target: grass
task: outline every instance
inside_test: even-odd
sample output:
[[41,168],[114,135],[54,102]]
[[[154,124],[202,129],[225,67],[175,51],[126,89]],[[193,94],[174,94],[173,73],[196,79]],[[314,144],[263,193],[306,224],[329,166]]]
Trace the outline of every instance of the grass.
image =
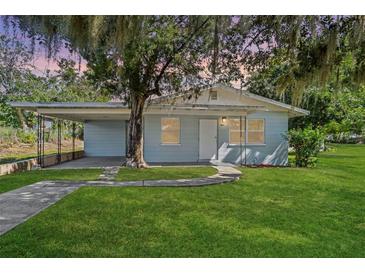
[[[17,153],[7,153],[6,155],[4,154],[0,159],[0,164],[4,164],[31,159],[37,157],[37,153],[35,152],[21,153],[15,152]],[[52,155],[57,154],[57,150],[55,149],[50,149],[52,150],[45,151],[44,156]],[[72,148],[62,149],[62,153],[71,152],[72,152]],[[81,147],[77,148],[76,147],[75,151],[83,150],[83,148],[79,148]]]
[[[21,144],[0,144],[0,164],[12,163],[13,162],[35,158],[37,157],[37,148],[36,144],[25,144],[19,143]],[[45,142],[45,156],[55,154],[57,153],[57,143]],[[62,140],[62,153],[68,152],[72,152],[72,140],[68,139],[66,140]],[[77,139],[76,140],[76,148],[75,146],[76,151],[83,150],[83,142]]]
[[199,178],[208,176],[213,175],[217,173],[216,169],[212,167],[152,167],[154,168],[143,169],[121,168],[119,172],[116,177],[116,181],[126,181],[149,180],[174,179],[184,179]]
[[235,183],[205,187],[185,188],[104,188],[89,187],[81,188],[56,204],[8,233],[0,237],[0,257],[7,257],[365,257],[365,145],[338,145],[335,151],[321,153],[317,167],[312,169],[282,168],[243,168],[244,176]]
[[27,185],[44,180],[97,180],[102,170],[98,169],[70,169],[68,170],[37,170],[15,173],[8,175],[0,176],[0,193],[12,190]]

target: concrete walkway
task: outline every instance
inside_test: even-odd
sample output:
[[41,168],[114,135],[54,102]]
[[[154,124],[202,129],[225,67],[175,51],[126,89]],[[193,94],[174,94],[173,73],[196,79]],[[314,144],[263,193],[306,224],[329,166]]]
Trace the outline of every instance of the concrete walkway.
[[79,188],[79,186],[72,186],[70,183],[66,186],[48,187],[42,181],[34,184],[22,187],[18,189],[0,194],[0,235],[3,234],[14,227],[24,222],[41,211],[53,204],[68,194]]
[[0,195],[0,236],[16,226],[24,222],[72,192],[83,186],[92,186],[103,187],[107,186],[122,187],[132,186],[143,187],[185,187],[202,186],[226,183],[231,182],[238,179],[241,174],[240,171],[230,166],[213,166],[218,170],[217,174],[205,178],[191,179],[167,180],[151,180],[137,181],[119,182],[106,180],[94,181],[43,181],[4,193]]

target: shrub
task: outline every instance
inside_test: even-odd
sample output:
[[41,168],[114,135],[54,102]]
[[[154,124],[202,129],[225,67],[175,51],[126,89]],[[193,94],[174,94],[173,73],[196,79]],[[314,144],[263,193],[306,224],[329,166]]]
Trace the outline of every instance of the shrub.
[[295,166],[299,167],[303,167],[314,166],[316,162],[316,157],[320,150],[323,144],[324,140],[324,134],[318,129],[307,128],[303,129],[292,129],[288,131],[287,138],[290,145],[294,149],[295,159]]
[[16,129],[14,129],[10,127],[1,127],[0,125],[0,142],[1,144],[5,144],[14,143],[16,140]]
[[29,130],[17,129],[9,127],[0,127],[0,143],[9,145],[14,144],[21,143],[32,144],[36,143],[36,132]]
[[21,143],[32,144],[36,143],[36,136],[35,132],[30,131],[18,130],[17,133],[17,137],[19,142]]

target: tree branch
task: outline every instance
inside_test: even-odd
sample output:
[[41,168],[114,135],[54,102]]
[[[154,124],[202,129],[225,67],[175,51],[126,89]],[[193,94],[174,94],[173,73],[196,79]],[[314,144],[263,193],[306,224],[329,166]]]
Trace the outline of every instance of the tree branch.
[[161,80],[166,70],[169,66],[175,57],[175,55],[185,49],[185,48],[194,37],[208,22],[210,18],[209,16],[200,26],[195,29],[177,49],[175,49],[170,57],[163,66],[159,74],[154,82],[155,86],[155,88],[150,91],[149,94],[156,94],[160,95],[159,87],[159,83]]
[[256,40],[264,31],[268,29],[269,28],[264,28],[260,30],[251,40],[246,46],[243,50],[243,53],[248,47],[252,46],[252,45]]

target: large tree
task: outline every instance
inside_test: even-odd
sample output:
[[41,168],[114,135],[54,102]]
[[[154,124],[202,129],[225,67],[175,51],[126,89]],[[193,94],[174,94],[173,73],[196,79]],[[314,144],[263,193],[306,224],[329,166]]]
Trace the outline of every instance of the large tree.
[[[88,61],[100,61],[100,56],[106,56],[108,60],[113,60],[113,72],[108,75],[113,79],[105,79],[104,83],[110,81],[109,85],[116,94],[125,98],[131,109],[129,121],[127,162],[127,166],[144,167],[145,163],[143,158],[142,135],[143,113],[147,98],[186,89],[200,87],[212,83],[213,78],[218,81],[225,81],[238,80],[242,75],[240,53],[241,49],[240,45],[245,41],[246,31],[238,31],[243,21],[232,17],[210,16],[62,16],[48,17],[20,17],[19,24],[20,28],[26,31],[29,36],[47,46],[51,55],[56,53],[63,41],[67,42],[70,47],[76,50]],[[99,68],[92,63],[90,67],[95,71]],[[220,45],[224,47],[224,51],[219,51]],[[88,73],[91,78],[96,75]]]
[[106,78],[110,75],[112,79],[104,79],[117,95],[123,95],[130,107],[129,131],[127,159],[127,166],[144,167],[142,133],[143,113],[147,99],[151,97],[183,90],[192,90],[199,91],[199,87],[217,82],[236,83],[244,84],[245,76],[265,70],[269,62],[277,62],[281,64],[282,73],[277,85],[278,91],[289,91],[293,93],[292,98],[299,98],[305,88],[326,82],[341,58],[343,51],[353,51],[357,63],[355,77],[360,82],[363,78],[363,72],[365,67],[363,63],[364,47],[359,47],[365,40],[363,34],[364,26],[362,17],[328,16],[34,16],[18,18],[19,26],[35,41],[39,41],[48,48],[51,57],[65,41],[70,48],[79,52],[86,60],[91,61],[103,55],[109,60],[113,60],[113,70],[105,74]]

